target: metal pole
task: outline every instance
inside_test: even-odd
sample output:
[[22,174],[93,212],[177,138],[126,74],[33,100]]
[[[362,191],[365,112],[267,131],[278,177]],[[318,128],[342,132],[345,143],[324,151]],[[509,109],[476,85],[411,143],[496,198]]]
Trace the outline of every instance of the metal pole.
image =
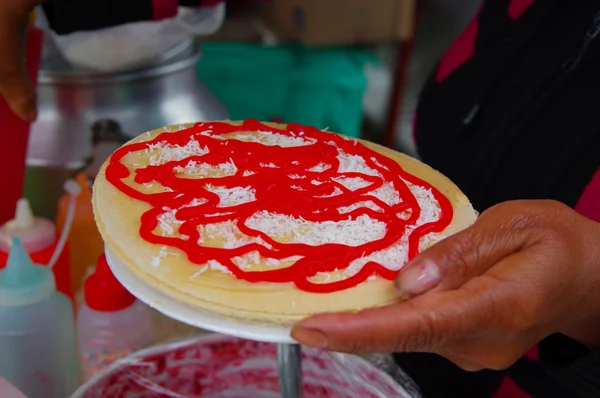
[[282,398],[302,398],[302,385],[301,346],[297,344],[286,344],[280,343],[278,346],[278,364],[280,383]]

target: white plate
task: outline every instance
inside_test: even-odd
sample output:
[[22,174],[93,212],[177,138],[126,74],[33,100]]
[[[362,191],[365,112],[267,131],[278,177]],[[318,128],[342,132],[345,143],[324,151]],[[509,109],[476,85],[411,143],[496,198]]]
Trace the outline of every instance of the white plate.
[[125,265],[121,263],[110,249],[106,247],[105,252],[108,263],[113,273],[123,286],[135,296],[146,304],[169,317],[192,326],[211,331],[251,340],[276,343],[286,343],[297,344],[290,336],[291,327],[257,324],[219,316],[214,314],[208,313],[170,297],[145,283],[135,276]]

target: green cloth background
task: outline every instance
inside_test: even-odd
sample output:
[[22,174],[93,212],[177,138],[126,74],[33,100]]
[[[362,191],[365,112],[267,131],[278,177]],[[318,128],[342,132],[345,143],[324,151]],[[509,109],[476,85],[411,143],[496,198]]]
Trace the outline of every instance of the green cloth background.
[[232,120],[252,118],[264,121],[280,120],[324,128],[353,137],[359,137],[362,121],[362,103],[367,84],[364,69],[366,64],[376,60],[375,54],[360,48],[308,48],[298,45],[267,46],[239,43],[209,42],[203,44],[203,54],[197,66],[198,76],[228,109]]

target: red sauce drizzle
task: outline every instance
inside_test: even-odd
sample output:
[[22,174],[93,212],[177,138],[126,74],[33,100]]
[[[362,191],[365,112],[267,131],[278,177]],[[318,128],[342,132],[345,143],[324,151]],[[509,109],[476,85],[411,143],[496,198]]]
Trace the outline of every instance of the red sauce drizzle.
[[[290,123],[285,130],[266,126],[254,120],[247,120],[240,127],[218,122],[197,124],[193,127],[173,133],[162,133],[152,140],[123,146],[111,156],[106,172],[107,180],[125,194],[135,199],[149,203],[153,207],[141,216],[140,236],[150,243],[175,247],[186,253],[189,261],[199,265],[215,260],[227,267],[235,277],[251,282],[293,283],[301,290],[319,293],[333,292],[353,287],[375,274],[391,281],[399,274],[375,262],[369,262],[356,274],[346,279],[329,283],[315,283],[308,280],[319,272],[330,272],[347,268],[352,261],[389,247],[404,235],[407,227],[415,225],[420,215],[421,209],[405,181],[431,190],[440,207],[440,219],[415,228],[408,237],[408,260],[418,254],[420,238],[429,233],[442,231],[452,222],[453,210],[450,201],[430,184],[406,172],[394,161],[368,148],[359,142],[313,128]],[[356,246],[337,244],[310,245],[298,243],[279,243],[264,233],[248,227],[244,222],[255,213],[262,210],[303,219],[312,222],[353,220],[364,214],[387,225],[386,233],[381,239]],[[137,169],[133,180],[139,184],[157,182],[173,191],[156,193],[142,193],[123,181],[130,176],[130,171],[121,161],[125,155],[138,151],[144,151],[152,144],[167,144],[184,146],[193,138],[202,148],[207,147],[210,153]],[[200,234],[199,225],[229,221],[234,221],[241,232],[249,236],[260,237],[273,247],[268,248],[258,243],[251,243],[235,248],[221,248],[203,247],[197,244]],[[206,131],[215,136],[244,131],[264,131],[316,141],[311,145],[291,147],[269,146],[256,142],[247,142],[234,139],[222,140],[206,135]],[[232,159],[236,162],[237,174],[227,177],[195,179],[178,177],[173,169],[178,166],[184,167],[191,161],[217,166]],[[283,259],[293,256],[303,257],[290,267],[259,271],[246,271],[239,268],[231,259],[256,250],[265,258]],[[219,206],[219,196],[205,188],[207,184],[229,188],[250,186],[255,189],[256,201],[225,208]],[[339,172],[338,148],[347,154],[361,156],[369,167],[379,172],[383,178],[356,172]],[[178,232],[190,238],[161,236],[154,233],[165,207],[178,210],[175,217],[182,222]],[[401,198],[401,203],[390,206],[370,193],[387,182],[391,182]],[[369,182],[368,186],[352,191],[332,179],[335,177],[358,177]],[[378,205],[384,211],[377,211],[363,207],[341,215],[336,208],[369,200]],[[307,171],[321,163],[329,164],[330,168],[321,172]],[[203,203],[196,206],[180,208],[194,199],[204,199]],[[397,214],[410,211],[408,219],[401,218]],[[337,188],[343,193],[329,197],[320,197],[332,194]],[[292,179],[289,175],[306,176],[302,179]],[[272,163],[279,168],[266,167],[265,163]],[[256,174],[244,176],[244,171],[251,171]],[[311,180],[319,180],[320,185],[311,184]],[[218,216],[208,216],[216,213],[226,213]],[[302,187],[300,192],[291,186]]]

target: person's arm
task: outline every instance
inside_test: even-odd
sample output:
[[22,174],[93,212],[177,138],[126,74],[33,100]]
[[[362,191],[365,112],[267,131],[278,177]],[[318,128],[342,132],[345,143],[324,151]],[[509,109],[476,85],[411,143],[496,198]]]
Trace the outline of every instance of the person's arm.
[[174,16],[177,11],[177,0],[154,1],[150,0],[99,0],[91,1],[69,0],[10,0],[0,2],[0,61],[0,94],[16,114],[23,119],[30,122],[36,119],[37,111],[35,90],[27,75],[25,64],[25,40],[28,17],[35,7],[43,3],[44,11],[51,27],[57,34],[66,34],[78,31],[98,29],[138,21],[168,18]]
[[35,121],[37,114],[35,91],[27,75],[25,65],[25,37],[29,14],[38,5],[43,4],[44,12],[53,31],[58,34],[67,34],[79,31],[99,29],[134,22],[148,20],[159,20],[176,16],[178,5],[190,7],[217,5],[222,0],[96,0],[92,1],[70,0],[1,0],[0,5],[0,72],[0,94],[16,114],[26,121]]
[[32,121],[36,118],[36,106],[35,91],[27,75],[25,61],[25,39],[29,13],[43,0],[12,0],[8,1],[0,1],[0,96],[4,97],[11,108],[16,114],[25,120]]
[[[575,357],[583,361],[579,365],[587,368],[590,396],[600,396],[600,351],[595,351],[600,345],[600,223],[585,218],[566,206],[554,201],[514,201],[498,205],[483,213],[472,227],[436,244],[409,263],[397,278],[398,293],[409,299],[393,305],[354,313],[317,315],[299,322],[292,330],[292,337],[303,344],[344,352],[431,352],[439,354],[466,370],[505,369],[517,360],[532,346],[551,335],[561,334],[577,341],[590,352]],[[568,387],[577,390],[577,377],[561,377]],[[555,370],[568,366],[569,362],[555,363]],[[547,358],[544,346],[552,340],[546,340],[542,345],[542,354]]]

